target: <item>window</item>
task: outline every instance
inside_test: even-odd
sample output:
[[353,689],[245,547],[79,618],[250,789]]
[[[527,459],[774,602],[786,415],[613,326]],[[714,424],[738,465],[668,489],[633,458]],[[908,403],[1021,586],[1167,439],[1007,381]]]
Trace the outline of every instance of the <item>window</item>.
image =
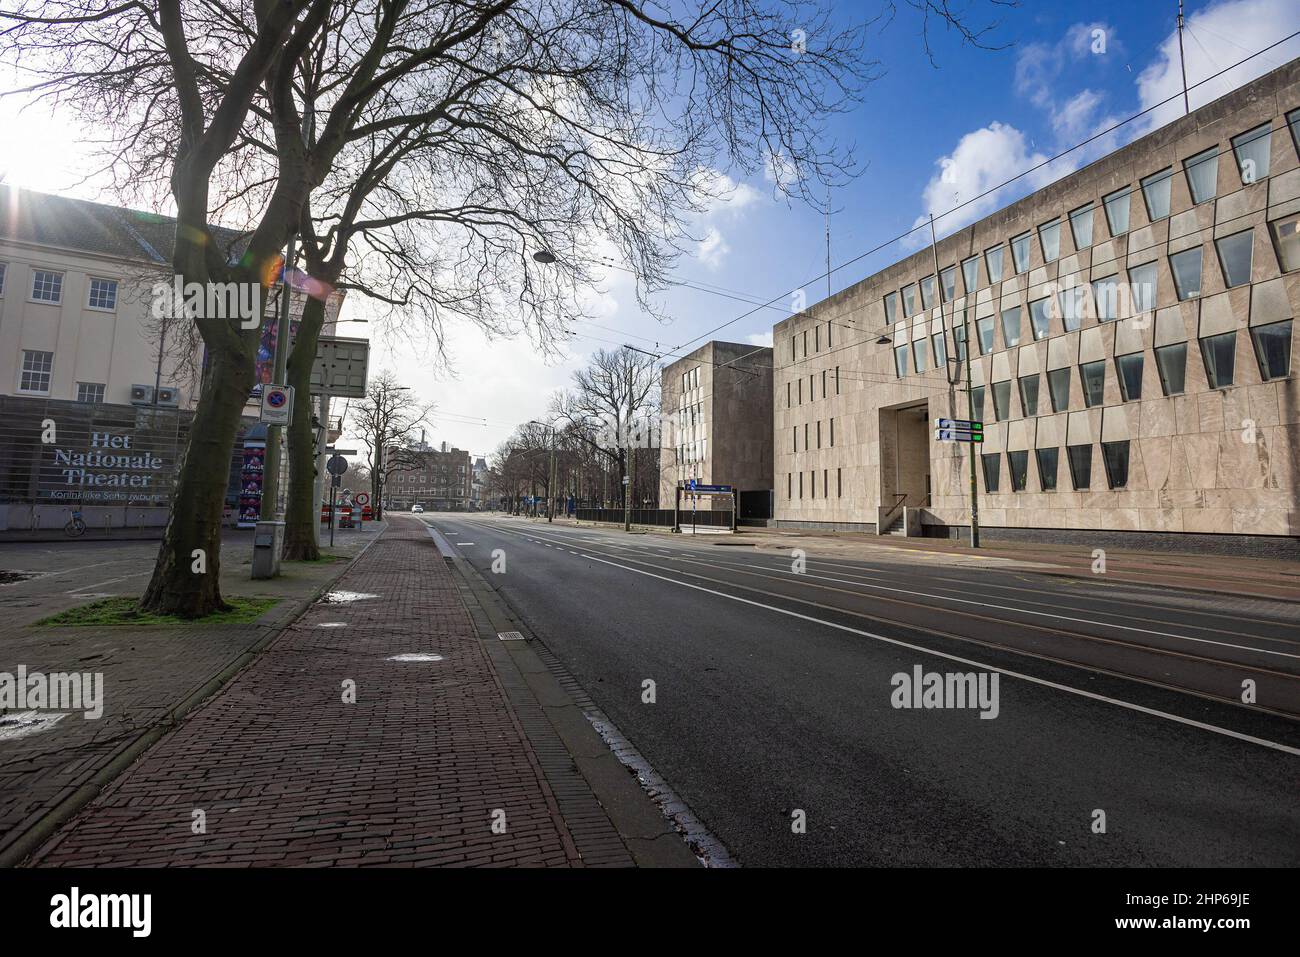
[[797,452],[798,427],[797,425],[792,427],[792,452]]
[[999,382],[993,382],[992,387],[995,420],[1000,422],[1009,419],[1010,393],[1011,383],[1009,379]]
[[823,497],[829,497],[829,469],[823,469]]
[[1019,378],[1019,387],[1022,404],[1023,413],[1025,417],[1031,417],[1037,415],[1039,392],[1039,374],[1028,375]]
[[966,360],[966,340],[967,330],[965,325],[953,329],[953,334],[957,361],[964,363]]
[[902,293],[905,315],[909,317],[915,314],[916,310],[916,288],[914,284],[903,288]]
[[1111,236],[1117,236],[1128,231],[1130,200],[1130,189],[1126,187],[1103,198],[1103,203]]
[[1104,397],[1105,364],[1102,359],[1080,365],[1085,406],[1090,408],[1102,404]]
[[1050,323],[1049,304],[1049,297],[1029,302],[1029,308],[1031,323],[1031,329],[1034,339],[1041,339],[1048,335]]
[[915,372],[920,373],[926,371],[926,342],[924,338],[915,340],[912,344],[913,348]]
[[1019,275],[1029,270],[1031,233],[1025,233],[1013,238],[1010,242],[1012,253],[1014,271]]
[[894,347],[896,374],[900,378],[906,376],[907,372],[908,354],[908,348],[906,344]]
[[802,377],[801,375],[797,382],[797,392],[798,404],[802,404],[803,400],[802,383]]
[[1157,369],[1161,382],[1163,394],[1167,396],[1185,392],[1185,378],[1187,343],[1182,342],[1156,347],[1154,351]]
[[997,493],[999,486],[1000,460],[1000,453],[985,453],[981,455],[986,493]]
[[1102,443],[1103,460],[1109,488],[1118,489],[1126,486],[1128,477],[1130,444],[1128,440]]
[[986,265],[989,276],[989,281],[992,283],[1000,282],[1002,277],[1003,263],[1003,257],[1004,249],[999,246],[985,251],[985,255]]
[[1158,271],[1156,262],[1150,263],[1130,268],[1128,272],[1130,287],[1131,306],[1134,316],[1151,311],[1156,305]]
[[793,362],[796,358],[796,337],[792,335],[791,340],[791,359]]
[[787,473],[787,499],[793,499],[792,488],[792,473]]
[[1168,216],[1170,211],[1170,195],[1173,170],[1170,168],[1144,178],[1140,182],[1149,219],[1153,222]]
[[109,279],[91,278],[89,285],[88,300],[87,304],[90,309],[115,310],[118,284],[116,280]]
[[937,333],[931,336],[935,364],[935,368],[945,368],[947,361],[945,336],[941,333]]
[[1014,306],[1001,312],[1001,321],[1005,346],[1011,347],[1019,344],[1021,333],[1020,306]]
[[981,355],[987,355],[992,351],[994,332],[993,317],[991,316],[977,320],[977,332]]
[[1089,204],[1073,211],[1069,215],[1072,234],[1076,249],[1084,249],[1090,247],[1092,243],[1093,223],[1093,204]]
[[1199,245],[1170,256],[1170,265],[1178,298],[1181,302],[1201,295],[1201,283],[1203,247]]
[[1044,262],[1050,262],[1059,258],[1060,240],[1060,229],[1061,223],[1058,218],[1039,227],[1039,236],[1042,249]]
[[801,500],[804,496],[804,479],[802,471],[800,472],[799,491],[799,497]]
[[898,302],[898,293],[891,292],[884,297],[885,315],[886,323],[891,324],[895,322],[897,318]]
[[1090,488],[1092,455],[1092,445],[1087,445],[1067,446],[1067,457],[1071,475],[1072,485],[1075,490],[1086,490]]
[[1184,161],[1184,170],[1186,175],[1193,204],[1199,204],[1213,199],[1217,194],[1218,147],[1213,147]]
[[1268,380],[1285,377],[1289,374],[1292,328],[1291,320],[1253,327],[1251,332],[1262,378]]
[[935,306],[936,289],[934,276],[927,276],[922,279],[920,283],[921,293],[923,308],[927,310],[931,309]]
[[833,323],[829,321],[827,323],[827,343],[828,349],[832,347],[833,344],[832,339],[832,331]]
[[820,325],[814,327],[814,352],[820,352]]
[[1070,382],[1070,367],[1052,370],[1047,373],[1049,393],[1053,412],[1061,412],[1066,410],[1069,404]]
[[842,469],[837,467],[837,497],[842,497]]
[[3,297],[7,266],[3,263],[0,263],[0,297]]
[[830,447],[834,447],[835,443],[835,420],[832,416],[829,421],[829,443]]
[[1041,490],[1045,492],[1055,491],[1057,487],[1057,476],[1059,457],[1059,448],[1051,448],[1049,449],[1037,449],[1035,454],[1039,473]]
[[941,271],[940,275],[941,289],[943,301],[950,302],[956,297],[956,266],[951,266]]
[[50,388],[53,352],[24,350],[19,390],[25,392],[48,393]]
[[1115,356],[1116,367],[1121,394],[1123,401],[1135,401],[1141,399],[1144,358],[1143,352]]
[[39,270],[34,270],[32,274],[32,289],[31,298],[35,301],[55,303],[61,302],[62,281],[63,277],[61,273]]
[[1211,388],[1223,388],[1233,385],[1235,368],[1235,354],[1236,332],[1230,332],[1200,339],[1202,353],[1208,381]]
[[821,436],[822,430],[822,424],[819,419],[816,424],[816,448],[820,449],[822,440]]
[[1292,134],[1293,142],[1298,152],[1300,152],[1300,108],[1288,114],[1286,118]]
[[1269,124],[1265,124],[1232,139],[1232,145],[1237,161],[1242,183],[1246,185],[1252,184],[1269,175],[1271,138],[1271,129]]
[[840,379],[839,368],[838,365],[835,369],[835,392],[837,395],[840,394]]
[[985,394],[985,386],[972,386],[970,396],[970,403],[972,407],[972,415],[975,421],[983,421],[984,416]]
[[1016,492],[1024,491],[1026,485],[1027,475],[1028,451],[1023,450],[1019,451],[1007,451],[1008,463],[1011,480],[1012,490]]
[[787,408],[792,408],[792,383],[787,382]]
[[1115,320],[1118,315],[1119,284],[1116,276],[1112,276],[1096,280],[1092,284],[1094,302],[1098,320],[1102,322]]
[[1226,286],[1230,288],[1250,282],[1253,253],[1253,230],[1247,230],[1215,241]]
[[77,385],[77,402],[94,404],[103,403],[105,391],[105,384],[79,382]]
[[[1283,272],[1288,272],[1300,268],[1300,214],[1293,214],[1270,223],[1270,229],[1279,261]],[[3,266],[0,264],[0,293],[2,293],[3,279]]]
[[827,396],[827,370],[822,370],[821,374],[823,398],[825,399]]
[[1065,331],[1069,332],[1078,330],[1081,326],[1086,290],[1085,286],[1077,286],[1062,290],[1057,294]]
[[971,294],[976,291],[978,279],[978,256],[972,256],[962,262],[961,265],[964,287],[966,294]]
[[805,329],[802,333],[802,354],[806,359],[808,352],[808,347],[807,330]]

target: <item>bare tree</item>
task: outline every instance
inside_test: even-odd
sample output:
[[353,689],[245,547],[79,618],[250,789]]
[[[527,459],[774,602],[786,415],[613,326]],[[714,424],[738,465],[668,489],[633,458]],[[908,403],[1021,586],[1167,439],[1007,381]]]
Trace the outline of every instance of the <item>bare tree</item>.
[[367,448],[366,465],[370,477],[373,508],[376,519],[382,518],[384,502],[382,493],[390,475],[400,471],[411,471],[421,466],[420,450],[415,441],[416,432],[428,426],[428,417],[434,407],[432,403],[421,403],[413,399],[409,388],[402,386],[391,372],[383,371],[373,377],[367,385],[367,396],[350,407],[350,423]]

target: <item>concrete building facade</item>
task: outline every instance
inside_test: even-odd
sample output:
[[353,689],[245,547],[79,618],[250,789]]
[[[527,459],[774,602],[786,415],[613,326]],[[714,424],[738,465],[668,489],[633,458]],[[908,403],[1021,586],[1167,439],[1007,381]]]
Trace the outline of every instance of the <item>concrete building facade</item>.
[[[1293,320],[1300,298],[1300,63],[1296,60],[908,257],[774,327],[775,522],[952,537],[968,529],[971,509],[969,454],[975,451],[980,525],[990,537],[1132,541],[1136,532],[1144,543],[1197,540],[1294,551],[1300,528],[1300,398]],[[983,420],[983,445],[936,440],[937,417]],[[974,347],[970,357],[973,416],[968,415],[964,346],[968,336]]]
[[385,485],[385,499],[389,508],[409,509],[417,503],[429,511],[467,511],[470,506],[473,476],[470,453],[442,443],[439,449],[427,447],[389,452],[388,460],[404,463],[389,475]]
[[[659,508],[673,508],[676,488],[692,479],[702,484],[732,485],[740,492],[764,493],[772,489],[773,451],[770,428],[755,428],[755,424],[772,422],[772,349],[743,343],[711,342],[662,369],[661,430]],[[714,500],[701,497],[696,506],[701,509],[713,507]],[[719,499],[716,507],[731,507]]]

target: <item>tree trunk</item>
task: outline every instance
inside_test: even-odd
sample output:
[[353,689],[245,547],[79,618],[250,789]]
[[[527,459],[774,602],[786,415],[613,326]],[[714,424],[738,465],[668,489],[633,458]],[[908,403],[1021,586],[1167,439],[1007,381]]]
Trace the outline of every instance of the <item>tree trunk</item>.
[[219,579],[222,518],[234,441],[254,377],[253,353],[242,353],[225,345],[209,348],[212,359],[191,425],[173,494],[169,520],[150,581],[139,606],[143,611],[195,619],[228,608],[221,596]]
[[[310,399],[311,375],[324,316],[324,301],[313,298],[308,298],[288,362],[287,382],[294,390],[294,410],[288,433],[289,480],[286,501],[284,546],[282,556],[286,560],[319,560],[320,553],[316,538],[320,505],[316,500],[317,454]],[[328,421],[323,426],[328,430]]]

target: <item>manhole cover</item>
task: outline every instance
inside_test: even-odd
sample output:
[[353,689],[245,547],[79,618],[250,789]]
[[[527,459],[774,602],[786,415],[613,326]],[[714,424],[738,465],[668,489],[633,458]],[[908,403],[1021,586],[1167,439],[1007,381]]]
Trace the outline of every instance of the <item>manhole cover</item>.
[[404,653],[387,658],[388,661],[407,662],[436,662],[444,660],[443,656],[432,653]]

